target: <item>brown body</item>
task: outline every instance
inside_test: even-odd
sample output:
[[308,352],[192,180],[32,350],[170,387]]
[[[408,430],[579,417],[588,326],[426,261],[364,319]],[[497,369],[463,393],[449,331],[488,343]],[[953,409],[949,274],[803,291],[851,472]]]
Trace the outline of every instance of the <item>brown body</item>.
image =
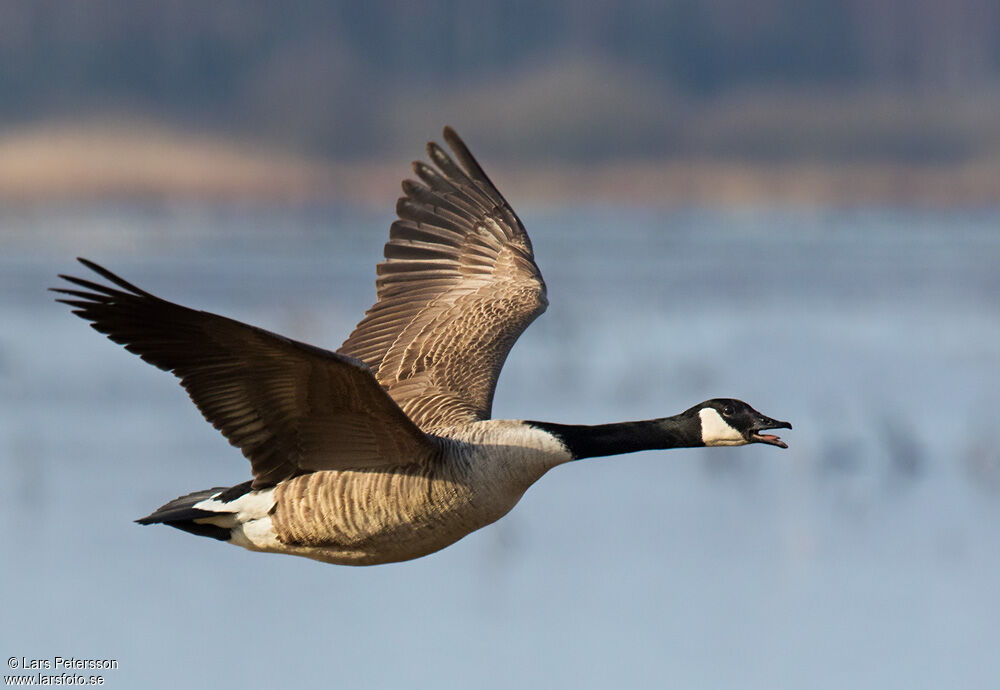
[[493,420],[441,431],[442,454],[437,461],[425,466],[409,464],[389,469],[322,471],[293,478],[270,490],[247,495],[246,505],[257,504],[257,517],[247,511],[233,541],[253,550],[294,554],[336,564],[368,565],[413,559],[440,550],[476,530],[495,521],[510,511],[528,488],[550,468],[572,459],[564,447],[544,430],[527,430],[517,422]]

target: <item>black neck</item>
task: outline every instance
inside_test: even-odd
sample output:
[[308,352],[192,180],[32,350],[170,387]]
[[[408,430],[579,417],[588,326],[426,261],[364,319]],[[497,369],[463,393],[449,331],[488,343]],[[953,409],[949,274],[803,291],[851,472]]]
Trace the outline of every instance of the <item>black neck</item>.
[[529,421],[525,423],[555,435],[566,445],[574,459],[622,454],[645,450],[703,446],[700,422],[696,415],[684,413],[673,417],[641,421],[615,423],[592,426],[582,425],[568,425],[546,422]]

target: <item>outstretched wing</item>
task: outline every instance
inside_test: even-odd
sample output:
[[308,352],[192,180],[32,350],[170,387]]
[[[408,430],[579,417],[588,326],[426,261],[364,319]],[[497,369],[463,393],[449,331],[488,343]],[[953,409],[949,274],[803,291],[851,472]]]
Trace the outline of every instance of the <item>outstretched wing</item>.
[[121,289],[65,275],[59,276],[85,290],[52,289],[69,297],[58,300],[74,307],[74,313],[91,322],[92,327],[157,367],[174,373],[207,420],[251,461],[256,489],[305,472],[328,469],[365,468],[427,462],[433,457],[434,443],[412,423],[380,386],[364,363],[217,315],[180,306],[151,295],[90,261],[79,261]]
[[403,182],[404,195],[397,203],[398,220],[392,224],[383,262],[377,266],[377,301],[338,352],[364,361],[406,414],[423,429],[489,418],[497,379],[509,351],[522,332],[547,306],[544,282],[534,260],[531,243],[520,220],[452,128],[444,128],[444,138],[454,153],[455,161],[435,143],[429,143],[426,151],[435,167],[416,161],[413,169],[423,184],[409,180]]

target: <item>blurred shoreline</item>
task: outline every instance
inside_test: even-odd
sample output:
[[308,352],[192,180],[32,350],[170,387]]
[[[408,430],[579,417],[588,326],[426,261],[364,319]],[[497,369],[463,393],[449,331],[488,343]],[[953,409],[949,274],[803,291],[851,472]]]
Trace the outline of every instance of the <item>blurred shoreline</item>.
[[[412,159],[396,156],[350,160],[328,159],[297,154],[279,146],[263,146],[229,137],[186,132],[148,123],[103,123],[94,125],[48,123],[0,134],[0,200],[6,204],[29,204],[147,200],[238,201],[283,204],[323,202],[346,202],[362,206],[382,207],[399,192],[399,181],[413,176],[408,162],[421,154],[422,145],[414,144]],[[608,203],[745,205],[763,203],[818,205],[896,204],[926,206],[993,205],[1000,203],[1000,160],[991,155],[919,163],[891,160],[825,160],[806,157],[765,160],[698,154],[585,162],[532,158],[519,163],[510,156],[478,153],[491,175],[513,203]]]

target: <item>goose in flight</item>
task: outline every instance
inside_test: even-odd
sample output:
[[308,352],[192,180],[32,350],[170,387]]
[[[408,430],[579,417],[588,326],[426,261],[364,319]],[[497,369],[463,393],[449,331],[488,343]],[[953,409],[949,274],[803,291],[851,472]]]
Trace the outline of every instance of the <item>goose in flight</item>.
[[336,564],[367,565],[414,559],[437,551],[507,514],[530,486],[551,468],[576,459],[655,449],[759,443],[788,447],[765,429],[792,428],[735,399],[711,399],[672,417],[592,426],[491,419],[491,404],[501,367],[516,339],[547,306],[546,289],[521,221],[452,128],[443,133],[452,155],[433,142],[426,147],[430,163],[413,163],[419,182],[406,179],[377,276],[377,301],[336,353],[224,317],[180,306],[150,294],[95,263],[78,259],[104,281],[61,275],[71,285],[52,289],[96,330],[158,368],[174,373],[204,417],[250,460],[253,479],[239,485],[198,491],[168,502],[138,523],[158,523],[258,551],[297,555]]

